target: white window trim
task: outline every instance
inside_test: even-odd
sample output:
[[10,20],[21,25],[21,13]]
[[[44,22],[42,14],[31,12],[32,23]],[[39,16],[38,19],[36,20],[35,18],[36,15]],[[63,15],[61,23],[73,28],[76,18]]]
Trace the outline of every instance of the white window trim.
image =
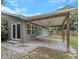
[[31,36],[32,34],[32,24],[30,24],[31,26],[31,30],[30,28],[31,32]]
[[32,33],[32,29],[31,30],[32,26],[32,24],[30,23],[25,23],[27,24],[25,25],[29,24],[31,27],[30,29],[28,27],[27,29],[27,25],[26,27],[28,32],[29,29],[31,32],[29,33],[31,34],[26,33],[29,35],[33,34]]

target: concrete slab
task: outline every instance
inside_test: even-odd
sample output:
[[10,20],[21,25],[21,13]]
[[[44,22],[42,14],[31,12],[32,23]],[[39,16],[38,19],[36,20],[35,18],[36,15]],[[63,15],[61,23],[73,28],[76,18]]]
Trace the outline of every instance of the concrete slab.
[[[9,53],[11,51],[13,52],[13,51],[16,52],[17,54],[26,55],[31,52],[32,50],[36,49],[37,47],[48,47],[48,48],[52,48],[53,49],[59,50],[64,52],[66,52],[66,44],[62,42],[62,40],[57,40],[56,38],[55,40],[34,40],[26,43],[11,44],[12,43],[4,42],[4,43],[2,42],[2,45],[1,46],[6,49],[8,50]],[[76,52],[75,49],[72,48],[72,47],[70,47],[70,50],[72,54],[74,54],[75,56]],[[10,51],[9,50],[10,50]]]

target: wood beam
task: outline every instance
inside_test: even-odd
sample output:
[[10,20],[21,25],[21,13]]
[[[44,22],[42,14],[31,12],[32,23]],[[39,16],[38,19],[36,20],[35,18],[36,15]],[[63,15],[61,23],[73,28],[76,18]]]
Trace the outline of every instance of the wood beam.
[[67,13],[62,13],[60,14],[53,15],[49,16],[51,15],[45,16],[41,16],[40,18],[40,16],[36,18],[34,17],[30,18],[33,19],[28,21],[34,21],[45,20],[51,18],[59,17],[64,16],[66,16]]
[[28,21],[24,20],[25,22],[38,26],[43,28],[48,29],[46,26],[42,26],[31,22],[32,21]]
[[63,25],[62,27],[62,37],[64,43],[65,41],[65,29]]
[[67,18],[69,17],[67,12],[65,20],[64,20],[62,24],[64,27],[66,23],[67,25]]
[[63,22],[62,25],[65,25],[66,19],[67,21],[68,16],[66,14],[66,17]]
[[70,16],[68,12],[68,14],[67,25],[66,37],[66,41],[67,47],[67,52],[69,52],[70,46],[70,37],[69,33],[70,27],[70,17],[68,16]]
[[45,26],[48,27],[61,27],[63,25],[53,25],[51,26]]

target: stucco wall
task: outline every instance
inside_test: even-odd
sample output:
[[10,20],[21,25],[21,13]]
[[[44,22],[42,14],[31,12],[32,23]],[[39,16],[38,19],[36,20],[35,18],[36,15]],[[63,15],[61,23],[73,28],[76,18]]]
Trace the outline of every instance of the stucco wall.
[[[34,38],[38,35],[29,34],[31,35],[27,34],[27,21],[25,21],[17,17],[15,17],[7,15],[1,15],[4,16],[7,21],[8,19],[8,25],[9,35],[9,39],[11,39],[11,33],[12,35],[11,30],[11,24],[13,24],[17,23],[21,24],[21,32],[20,30],[21,36],[20,34],[21,39],[18,41],[23,42],[28,42],[34,39],[36,39]],[[48,34],[48,33],[47,29],[42,28],[41,31],[41,35],[43,36],[47,36]]]
[[25,21],[23,21],[23,20],[16,17],[5,15],[1,15],[4,17],[5,17],[6,20],[8,20],[8,24],[9,36],[8,38],[11,39],[11,33],[12,35],[11,30],[11,24],[13,24],[17,23],[21,24],[21,32],[20,30],[21,36],[20,34],[21,39],[18,41],[23,42],[28,42],[26,41],[30,38],[27,37],[29,37],[26,32],[25,25]]

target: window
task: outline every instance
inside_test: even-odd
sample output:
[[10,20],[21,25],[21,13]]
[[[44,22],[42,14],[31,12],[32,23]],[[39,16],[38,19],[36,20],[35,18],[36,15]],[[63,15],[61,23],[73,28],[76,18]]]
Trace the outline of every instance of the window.
[[35,25],[32,25],[32,34],[35,34]]
[[35,34],[38,35],[38,28],[39,27],[35,26]]
[[27,34],[31,34],[31,30],[27,30]]
[[31,24],[27,24],[27,34],[31,34]]
[[33,24],[27,23],[26,28],[27,26],[27,34],[39,35],[41,34],[41,27],[37,26]]
[[17,38],[20,39],[20,24],[17,24]]
[[39,36],[41,33],[41,27],[39,27]]

